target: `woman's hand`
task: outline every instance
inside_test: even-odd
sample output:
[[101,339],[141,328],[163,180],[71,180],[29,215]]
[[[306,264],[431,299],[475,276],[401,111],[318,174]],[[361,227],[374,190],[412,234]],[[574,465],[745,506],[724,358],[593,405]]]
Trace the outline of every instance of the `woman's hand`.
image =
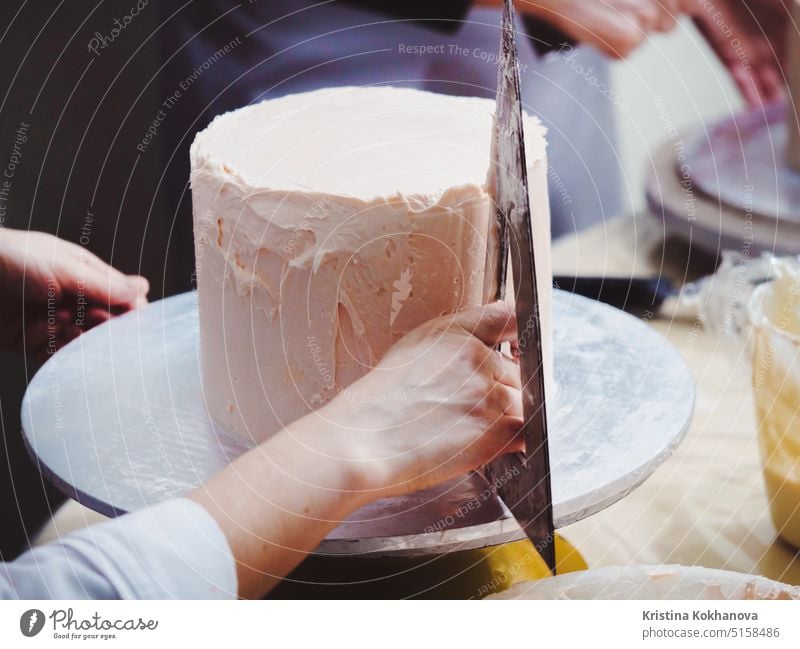
[[512,305],[498,303],[430,321],[398,342],[375,369],[321,409],[306,416],[243,456],[188,496],[208,509],[227,536],[237,565],[239,593],[242,597],[260,597],[281,580],[334,528],[357,509],[374,499],[423,488],[475,469],[502,453],[523,450],[518,434],[522,423],[518,367],[492,349],[496,343],[513,339],[516,331]]
[[312,436],[304,435],[301,440],[310,447],[352,463],[361,477],[359,481],[372,498],[415,491],[476,469],[499,455],[522,449],[518,434],[522,421],[519,367],[510,358],[493,349],[498,343],[512,340],[517,334],[512,304],[499,302],[430,321],[409,334],[390,350],[375,369],[344,391],[316,414],[335,432],[313,432]]
[[[728,70],[747,103],[753,105],[777,100],[782,97],[785,84],[783,68],[786,62],[787,41],[790,24],[790,12],[787,0],[716,0],[707,3],[700,0],[683,0],[687,9],[694,14],[694,22],[722,63]],[[791,26],[796,31],[799,26]]]
[[0,228],[0,348],[22,351],[29,355],[41,356],[53,352],[80,334],[116,314],[145,304],[148,285],[144,277],[127,276],[108,265],[82,247],[45,233]]
[[[516,0],[515,4],[519,10],[545,20],[578,42],[592,45],[610,57],[623,59],[643,43],[649,33],[671,31],[680,15],[691,16],[704,38],[731,75],[745,100],[752,106],[782,98],[785,85],[783,70],[786,61],[787,39],[790,22],[789,0]],[[482,4],[501,6],[501,0],[477,0]]]

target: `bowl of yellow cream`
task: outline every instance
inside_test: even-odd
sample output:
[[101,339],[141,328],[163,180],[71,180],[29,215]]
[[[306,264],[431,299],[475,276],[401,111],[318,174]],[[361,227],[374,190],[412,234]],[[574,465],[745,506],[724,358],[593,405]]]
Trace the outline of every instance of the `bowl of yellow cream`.
[[795,259],[774,260],[774,279],[758,287],[752,294],[748,307],[748,313],[751,324],[752,378],[758,427],[759,446],[765,483],[772,520],[780,536],[793,546],[800,547],[800,263]]

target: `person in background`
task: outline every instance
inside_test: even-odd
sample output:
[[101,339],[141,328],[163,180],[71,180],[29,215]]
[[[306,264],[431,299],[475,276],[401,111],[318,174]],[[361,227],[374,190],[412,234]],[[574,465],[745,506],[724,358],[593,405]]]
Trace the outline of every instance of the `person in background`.
[[[500,302],[429,321],[398,342],[372,371],[324,407],[305,416],[239,458],[212,479],[188,495],[90,527],[24,553],[13,562],[0,563],[0,599],[219,598],[263,596],[311,552],[330,531],[362,505],[381,498],[416,491],[472,471],[503,453],[522,450],[519,432],[522,421],[519,371],[512,359],[494,348],[517,335],[512,304]],[[145,305],[148,286],[144,278],[123,275],[80,247],[45,234],[0,229],[0,345],[34,354],[50,353],[91,327],[117,314]],[[376,395],[403,393],[403,409]]]
[[[190,214],[188,149],[195,133],[205,127],[215,115],[264,99],[331,86],[389,84],[451,94],[494,97],[501,0],[341,0],[314,2],[307,0],[276,0],[232,6],[223,0],[199,0],[178,9],[162,3],[158,38],[165,63],[158,76],[163,99],[181,91],[181,99],[168,110],[171,127],[158,136],[166,176],[162,187],[169,218],[176,224],[170,262],[180,275],[189,277],[194,265]],[[654,34],[672,31],[679,17],[690,14],[749,102],[770,101],[781,94],[780,46],[785,36],[786,12],[782,0],[516,0],[515,5],[520,18],[518,44],[524,108],[539,117],[548,129],[548,154],[553,238],[580,231],[630,209],[624,203],[614,118],[623,103],[611,84],[609,60],[626,58]]]

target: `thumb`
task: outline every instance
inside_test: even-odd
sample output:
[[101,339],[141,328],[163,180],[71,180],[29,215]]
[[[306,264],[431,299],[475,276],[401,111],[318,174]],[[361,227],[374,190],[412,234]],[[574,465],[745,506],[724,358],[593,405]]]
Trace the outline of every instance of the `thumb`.
[[459,331],[475,336],[488,346],[493,347],[501,343],[513,340],[517,337],[516,317],[513,303],[505,301],[498,301],[487,305],[471,307],[453,315],[452,319],[448,328],[452,330]]

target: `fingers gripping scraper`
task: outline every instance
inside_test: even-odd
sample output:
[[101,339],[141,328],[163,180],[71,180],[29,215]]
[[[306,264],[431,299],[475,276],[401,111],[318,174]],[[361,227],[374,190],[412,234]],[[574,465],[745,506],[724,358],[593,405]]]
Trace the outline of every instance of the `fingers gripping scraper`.
[[511,257],[516,301],[517,334],[523,403],[525,452],[498,457],[485,468],[486,476],[550,568],[555,573],[554,531],[548,443],[543,353],[529,195],[525,155],[519,71],[515,39],[514,14],[511,0],[505,0],[502,19],[497,94],[493,130],[490,182],[494,197],[496,219],[490,223],[489,241],[500,244],[487,246],[486,298],[504,299],[509,252]]

